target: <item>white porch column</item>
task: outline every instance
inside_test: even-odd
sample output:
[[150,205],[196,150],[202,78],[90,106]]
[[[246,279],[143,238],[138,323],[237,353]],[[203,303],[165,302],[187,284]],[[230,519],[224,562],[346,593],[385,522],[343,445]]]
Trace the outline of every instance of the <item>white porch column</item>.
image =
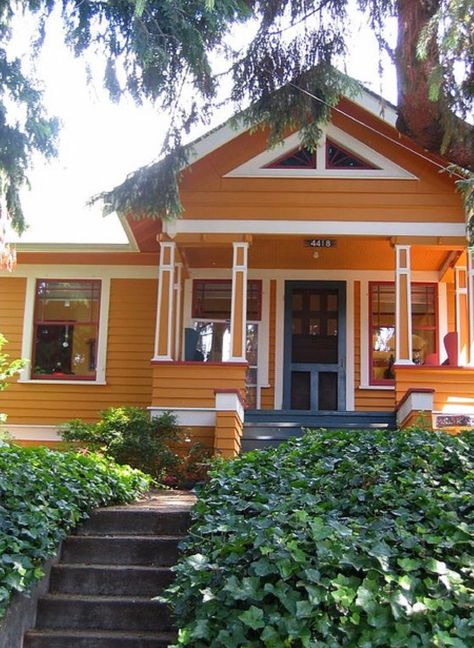
[[467,252],[468,264],[468,295],[469,317],[469,365],[474,366],[474,251],[472,251],[468,248]]
[[468,275],[466,266],[455,266],[455,307],[456,331],[458,334],[458,366],[466,366],[469,360],[469,320],[468,297]]
[[175,265],[174,290],[174,321],[175,325],[174,330],[174,357],[177,361],[181,359],[182,331],[182,302],[183,280],[183,263],[177,262]]
[[248,242],[233,242],[232,293],[231,320],[231,354],[230,361],[237,362],[242,362],[246,360],[246,340],[247,318],[247,276],[248,254]]
[[175,331],[173,330],[174,304],[174,281],[176,244],[173,242],[160,242],[160,262],[158,280],[158,289],[155,346],[154,359],[157,360],[168,361],[173,360],[173,344]]
[[400,364],[409,365],[413,364],[412,355],[412,319],[411,296],[411,272],[410,249],[410,245],[395,245],[396,262],[395,279],[396,305],[396,315],[395,319],[396,333],[396,364]]

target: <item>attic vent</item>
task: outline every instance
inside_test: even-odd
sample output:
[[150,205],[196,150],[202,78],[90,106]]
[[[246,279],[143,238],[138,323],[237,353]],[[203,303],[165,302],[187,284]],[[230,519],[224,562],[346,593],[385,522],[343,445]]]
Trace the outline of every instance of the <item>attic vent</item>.
[[304,148],[293,149],[290,153],[285,154],[276,160],[265,166],[262,168],[277,169],[312,169],[316,168],[316,153]]
[[378,168],[353,154],[327,138],[326,145],[326,169],[357,169],[376,170]]

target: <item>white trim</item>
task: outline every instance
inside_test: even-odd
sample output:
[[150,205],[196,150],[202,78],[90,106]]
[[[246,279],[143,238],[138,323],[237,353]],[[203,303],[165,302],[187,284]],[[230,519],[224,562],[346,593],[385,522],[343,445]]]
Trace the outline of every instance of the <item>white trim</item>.
[[241,403],[239,396],[235,393],[225,392],[217,392],[215,395],[215,405],[216,411],[232,411],[236,412],[242,423],[244,420],[244,410]]
[[14,440],[43,441],[61,441],[62,439],[59,433],[59,427],[51,425],[29,425],[9,424],[7,423],[0,426],[0,431],[9,433]]
[[61,252],[95,253],[104,252],[104,253],[129,252],[136,251],[129,242],[125,243],[59,243],[37,242],[39,243],[32,242],[30,243],[18,241],[13,243],[14,247],[20,252],[28,253]]
[[358,388],[365,389],[376,386],[370,385],[369,364],[369,345],[370,341],[369,328],[369,297],[368,299],[369,281],[366,279],[360,279],[360,338],[359,342],[360,346],[360,380],[361,384]]
[[182,339],[182,325],[181,316],[182,292],[183,288],[182,279],[183,265],[180,261],[175,264],[175,284],[174,282],[175,297],[174,301],[175,305],[175,329],[174,333],[175,355],[176,360],[181,360],[182,356],[182,349],[181,345]]
[[[287,153],[291,152],[301,144],[301,131],[296,132],[285,138],[278,148],[268,149],[253,157],[224,175],[227,178],[243,178],[248,177],[271,178],[305,178],[309,179],[320,178],[371,179],[417,180],[418,178],[389,159],[329,122],[322,130],[316,153],[317,163],[315,168],[286,169],[282,168],[264,168]],[[374,166],[378,169],[334,169],[326,168],[326,145],[327,137],[343,147]]]
[[[176,242],[160,242],[160,262],[158,272],[158,289],[156,315],[155,338],[154,352],[153,361],[168,361],[173,360],[171,352],[172,346],[172,339],[174,334],[173,325],[173,312],[175,285],[175,260]],[[167,311],[168,323],[167,330],[166,353],[161,355],[159,353],[160,321],[162,308],[163,290],[163,277],[164,273],[169,273],[169,285]],[[165,250],[169,250],[169,264],[162,261],[166,257]]]
[[[456,266],[455,269],[455,325],[459,336],[461,329],[460,324],[462,320],[461,303],[461,296],[465,297],[468,302],[468,294],[469,278],[468,271],[466,266]],[[461,346],[461,340],[459,337],[458,341],[458,366],[466,366],[467,362]],[[460,287],[460,277],[461,273],[464,273],[466,287]],[[468,313],[469,315],[469,303],[467,303]]]
[[135,251],[140,251],[139,246],[135,238],[131,227],[126,216],[123,214],[116,213],[123,228],[129,242],[130,247]]
[[[246,346],[247,324],[247,280],[248,250],[249,244],[246,242],[233,242],[233,256],[231,310],[230,330],[231,350],[230,362],[242,362],[246,361]],[[242,315],[241,313],[242,324],[240,332],[235,330],[236,306],[236,290],[237,278],[239,274],[242,276]],[[234,348],[234,341],[237,335],[241,337],[241,356],[233,356]],[[239,252],[242,251],[243,263],[238,265]]]
[[[395,360],[396,364],[410,365],[413,364],[412,333],[412,313],[411,290],[411,247],[408,245],[395,245],[395,254],[396,258],[395,271],[395,288],[396,308],[395,317],[396,355]],[[407,348],[408,358],[401,358],[400,353],[401,311],[401,277],[406,276],[406,293],[405,297],[407,306],[407,323],[408,349]],[[406,262],[405,266],[401,264],[402,253],[405,253]]]
[[392,221],[345,221],[309,220],[263,220],[255,219],[247,220],[221,219],[218,213],[214,219],[177,219],[173,224],[176,234],[182,233],[187,234],[263,234],[300,235],[315,236],[322,235],[329,236],[333,235],[346,236],[396,236],[465,237],[465,223]]
[[285,279],[281,276],[276,279],[276,304],[275,312],[276,316],[275,333],[275,374],[274,397],[274,409],[278,410],[282,409],[283,403],[283,379],[284,357],[284,310],[285,288]]
[[415,391],[410,394],[398,410],[396,417],[398,425],[401,425],[408,417],[413,412],[432,412],[433,408],[433,393],[421,392],[417,392]]
[[384,391],[394,391],[396,386],[392,385],[376,385],[364,384],[360,384],[358,388],[361,390]]
[[474,252],[469,248],[467,249],[468,267],[468,274],[467,278],[468,294],[469,320],[469,366],[474,366]]
[[345,312],[346,321],[345,370],[346,376],[346,411],[355,411],[355,347],[354,324],[354,280],[349,278],[346,282],[346,314]]
[[265,388],[269,387],[269,349],[270,327],[270,279],[261,279],[262,284],[261,320],[258,325],[258,353],[257,384],[257,408],[260,409],[261,387]]
[[437,284],[438,288],[438,347],[439,353],[438,353],[440,365],[447,359],[447,355],[443,341],[445,336],[448,332],[448,318],[447,295],[447,288],[446,283],[442,282]]
[[[34,328],[34,314],[37,279],[47,279],[44,273],[39,272],[38,275],[31,275],[27,277],[23,324],[21,357],[28,362],[20,374],[19,383],[41,384],[98,385],[106,385],[106,362],[107,356],[108,322],[110,303],[110,277],[93,277],[100,282],[100,303],[96,363],[96,380],[66,380],[32,379],[31,374]],[[54,274],[54,278],[60,280],[71,278],[79,280],[88,279],[83,273],[69,277],[63,275],[59,266],[58,272]]]
[[169,412],[175,416],[178,425],[183,427],[192,426],[215,427],[216,423],[216,408],[179,408],[151,406],[147,408],[150,412],[152,418],[163,414]]

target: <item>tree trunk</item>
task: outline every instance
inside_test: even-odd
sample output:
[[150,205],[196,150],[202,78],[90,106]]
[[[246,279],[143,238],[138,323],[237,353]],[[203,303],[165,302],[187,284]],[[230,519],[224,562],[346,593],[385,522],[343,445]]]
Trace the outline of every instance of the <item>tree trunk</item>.
[[439,0],[398,0],[398,40],[396,57],[397,61],[398,93],[398,115],[397,128],[404,134],[412,138],[425,149],[442,155],[454,163],[469,169],[474,168],[474,129],[468,124],[454,115],[451,111],[441,88],[439,101],[430,101],[429,94],[430,85],[429,78],[431,72],[438,62],[438,50],[435,42],[431,43],[425,60],[420,60],[417,56],[416,50],[421,31],[439,7]]

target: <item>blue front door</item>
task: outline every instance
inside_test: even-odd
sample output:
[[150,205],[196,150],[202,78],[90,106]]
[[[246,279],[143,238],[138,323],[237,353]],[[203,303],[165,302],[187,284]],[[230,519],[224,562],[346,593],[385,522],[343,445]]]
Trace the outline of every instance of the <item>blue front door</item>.
[[284,360],[284,387],[283,410],[302,410],[312,412],[345,410],[345,357],[346,349],[345,334],[346,288],[345,282],[302,281],[287,281],[285,285],[285,337]]

